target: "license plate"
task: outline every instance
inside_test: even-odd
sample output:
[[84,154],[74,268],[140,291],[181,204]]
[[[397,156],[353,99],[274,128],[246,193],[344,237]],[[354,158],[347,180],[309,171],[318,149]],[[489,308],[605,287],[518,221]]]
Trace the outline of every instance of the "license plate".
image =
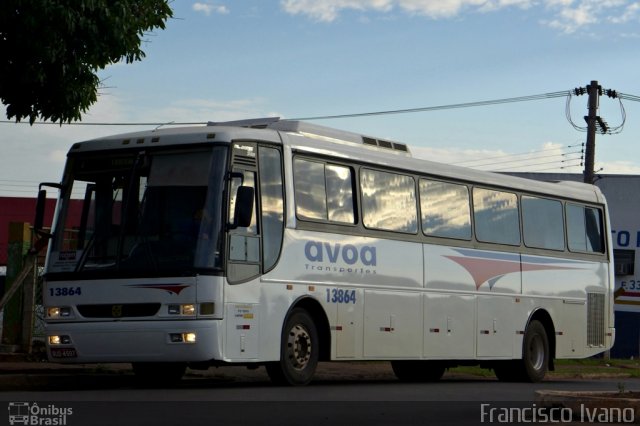
[[51,350],[51,354],[53,358],[73,358],[77,357],[77,353],[75,349],[76,348],[54,348],[52,349]]

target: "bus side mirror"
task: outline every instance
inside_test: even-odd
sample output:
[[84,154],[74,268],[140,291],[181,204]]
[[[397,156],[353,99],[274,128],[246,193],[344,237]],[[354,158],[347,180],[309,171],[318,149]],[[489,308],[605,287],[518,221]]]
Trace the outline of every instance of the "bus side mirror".
[[50,237],[50,234],[43,232],[44,221],[44,217],[46,204],[46,190],[42,189],[38,193],[37,200],[35,217],[34,224],[34,231],[39,235]]
[[61,184],[57,183],[44,182],[39,185],[39,189],[37,199],[35,216],[34,223],[34,232],[38,235],[45,238],[45,240],[52,237],[52,234],[48,233],[43,230],[44,226],[44,220],[46,204],[46,197],[47,193],[46,190],[42,189],[43,186],[47,186],[55,188],[60,190],[64,187]]
[[253,187],[245,186],[239,186],[236,195],[234,214],[234,220],[231,229],[234,229],[240,227],[247,227],[251,225],[252,219],[252,215],[254,207],[255,191]]

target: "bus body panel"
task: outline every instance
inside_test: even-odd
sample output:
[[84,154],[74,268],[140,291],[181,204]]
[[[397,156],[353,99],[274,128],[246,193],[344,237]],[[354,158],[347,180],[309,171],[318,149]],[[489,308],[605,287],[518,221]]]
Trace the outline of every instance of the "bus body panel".
[[552,297],[571,298],[585,300],[587,292],[595,291],[605,293],[608,286],[609,273],[607,264],[600,261],[589,261],[527,255],[522,255],[523,283],[523,294]]
[[[269,278],[283,282],[333,285],[344,284],[356,286],[377,286],[393,288],[423,288],[422,269],[422,244],[375,238],[310,231],[291,230],[286,229],[281,258],[275,269],[268,274]],[[328,299],[333,299],[332,293]]]
[[424,294],[424,314],[425,320],[423,333],[424,337],[423,357],[430,359],[474,359],[476,352],[476,295],[450,292],[429,291]]

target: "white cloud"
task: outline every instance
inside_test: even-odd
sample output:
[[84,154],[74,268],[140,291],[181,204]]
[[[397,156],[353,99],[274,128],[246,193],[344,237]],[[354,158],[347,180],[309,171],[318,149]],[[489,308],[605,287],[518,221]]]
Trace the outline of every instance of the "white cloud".
[[313,19],[324,22],[330,22],[335,20],[341,11],[347,9],[363,11],[368,10],[373,10],[381,12],[386,12],[391,11],[393,0],[326,0],[322,1],[312,0],[281,0],[281,7],[288,13],[295,15],[301,14],[310,16]]
[[281,0],[281,8],[291,15],[303,15],[320,22],[331,22],[337,19],[342,12],[349,11],[388,13],[396,10],[413,15],[420,15],[433,19],[452,18],[467,12],[492,12],[508,8],[531,9],[538,8],[543,15],[541,23],[565,33],[572,33],[594,24],[605,22],[618,24],[640,19],[640,3],[627,0]]
[[637,164],[630,161],[611,161],[609,162],[597,162],[595,166],[596,170],[601,170],[597,173],[606,174],[640,174],[640,168]]
[[637,18],[637,13],[638,7],[636,3],[632,3],[628,0],[545,0],[546,9],[551,15],[551,17],[542,21],[545,24],[562,32],[569,34],[595,24],[606,22],[614,24],[622,24]]
[[50,150],[49,154],[49,158],[48,158],[50,162],[60,164],[64,164],[64,163],[66,159],[67,151],[60,149],[55,149],[51,151]]
[[[39,182],[48,181],[59,181],[62,174],[66,154],[73,143],[115,133],[131,131],[140,128],[132,127],[89,126],[49,124],[40,124],[28,125],[28,119],[25,123],[0,124],[0,144],[4,153],[0,157],[0,170],[4,171],[0,179],[0,196],[35,196]],[[113,122],[132,121],[123,101],[111,95],[101,96],[84,117],[84,122]],[[0,113],[5,117],[4,108],[0,103]],[[6,181],[7,180],[17,180],[17,185]]]
[[176,101],[165,107],[154,111],[153,121],[198,122],[202,122],[213,121],[217,122],[237,120],[257,117],[280,116],[278,113],[266,110],[262,107],[266,104],[266,100],[261,98],[255,98],[223,100],[199,99],[184,99]]
[[522,9],[528,9],[534,6],[534,2],[531,0],[489,0],[482,5],[480,9],[481,11],[488,12],[500,9],[507,7],[516,6]]
[[[435,148],[414,146],[410,147],[413,156],[417,158],[481,170],[494,171],[567,173],[582,173],[584,167],[580,158],[579,148],[571,147],[555,142],[545,142],[539,148],[526,153],[509,153],[502,150],[488,150],[449,148]],[[632,161],[615,160],[613,161],[597,161],[595,168],[602,174],[640,174],[640,166]]]
[[212,13],[219,14],[228,14],[229,10],[226,6],[222,5],[217,5],[209,2],[203,3],[201,2],[197,2],[193,4],[192,8],[194,11],[203,13],[209,17]]
[[509,153],[502,150],[489,150],[446,148],[410,147],[414,157],[438,162],[482,170],[491,171],[536,172],[542,171],[547,172],[556,172],[573,173],[581,171],[581,164],[580,155],[575,153],[575,149],[569,149],[563,144],[551,142],[544,142],[539,149],[518,153]]
[[[48,124],[8,124],[0,124],[0,144],[2,151],[0,158],[0,196],[35,196],[38,183],[43,181],[54,182],[60,179],[68,150],[73,143],[109,135],[149,129],[153,126],[68,125]],[[152,123],[225,121],[267,116],[279,116],[280,114],[264,108],[268,101],[262,98],[219,100],[189,99],[177,101],[163,108],[134,108],[127,99],[120,98],[115,95],[102,95],[83,118],[84,123],[107,123],[148,122]],[[4,118],[4,108],[0,103],[0,112]]]
[[618,24],[619,23],[626,23],[630,21],[638,21],[638,16],[640,12],[640,3],[636,2],[629,5],[624,9],[623,13],[616,16],[610,16],[609,19],[610,22]]
[[281,6],[288,13],[296,15],[306,15],[318,21],[327,22],[335,21],[342,11],[349,10],[363,11],[388,12],[397,9],[409,14],[420,15],[435,19],[452,17],[468,9],[482,11],[487,11],[516,6],[522,8],[529,8],[534,4],[534,0],[281,0]]
[[566,33],[573,33],[578,29],[587,25],[595,23],[597,21],[598,7],[594,7],[594,3],[587,1],[583,1],[576,5],[562,6],[558,12],[555,18],[546,23],[551,27]]

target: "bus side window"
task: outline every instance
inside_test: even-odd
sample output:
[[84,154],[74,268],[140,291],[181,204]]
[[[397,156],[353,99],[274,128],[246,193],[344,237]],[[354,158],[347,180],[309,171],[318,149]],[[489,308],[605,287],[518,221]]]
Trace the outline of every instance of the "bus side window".
[[319,162],[296,158],[294,161],[294,172],[296,208],[296,213],[299,218],[305,220],[319,220],[324,221],[328,220],[327,212],[324,164]]
[[602,230],[601,212],[597,209],[593,208],[585,208],[585,213],[586,233],[589,244],[587,248],[589,252],[600,253],[604,252],[604,248]]
[[412,176],[367,169],[361,169],[360,180],[363,214],[363,223],[366,228],[405,233],[416,234],[418,229],[417,204],[415,182]]
[[284,217],[284,205],[282,171],[280,152],[277,149],[265,147],[259,147],[260,184],[262,221],[263,267],[264,271],[268,271],[274,267],[279,257],[283,239]]
[[498,244],[515,245],[520,245],[520,231],[518,207],[518,202],[516,194],[480,188],[473,188],[474,217],[476,237],[479,241]]
[[[243,179],[234,177],[231,182],[230,194],[229,223],[233,223],[234,219],[236,198],[239,186],[247,186],[255,189],[256,172],[244,170],[240,173],[243,173],[244,177]],[[254,208],[251,217],[251,224],[241,231],[251,234],[258,234],[257,220],[255,212],[256,210],[256,204],[254,199]]]
[[424,179],[420,179],[420,201],[422,216],[422,224],[424,235],[466,240],[471,240],[471,227],[469,193],[468,188],[464,185],[436,181]]
[[304,220],[311,220],[343,224],[355,224],[355,212],[353,196],[353,182],[352,171],[350,167],[328,164],[322,162],[296,158],[294,162],[294,172],[296,207],[297,217]]
[[563,251],[565,249],[564,232],[564,223],[562,209],[562,205],[560,201],[528,196],[522,196],[521,200],[522,206],[522,212],[524,244],[528,247]]
[[[249,263],[255,265],[250,267],[239,267],[244,270],[242,273],[234,272],[229,272],[230,281],[236,279],[240,280],[248,276],[257,275],[259,267],[260,257],[260,253],[259,234],[256,215],[256,203],[254,198],[253,208],[251,215],[251,223],[248,227],[234,226],[230,234],[229,260],[233,262]],[[252,171],[244,170],[239,172],[243,174],[245,178],[233,177],[230,186],[230,198],[229,223],[233,223],[235,219],[235,205],[239,187],[242,186],[254,188],[254,197],[256,196],[255,186],[256,178],[256,173]]]

